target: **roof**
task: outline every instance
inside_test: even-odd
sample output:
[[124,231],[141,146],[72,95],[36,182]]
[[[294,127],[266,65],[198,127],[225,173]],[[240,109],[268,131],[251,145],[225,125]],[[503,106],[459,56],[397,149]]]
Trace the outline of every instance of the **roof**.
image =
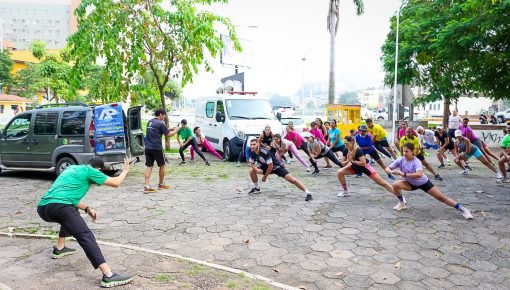
[[0,102],[3,101],[9,101],[20,102],[31,103],[32,101],[32,100],[25,98],[13,95],[4,94],[0,94]]
[[[41,61],[33,56],[31,51],[29,50],[12,50],[14,51],[9,51],[11,59],[16,62],[33,63],[40,63]],[[57,49],[46,50],[47,55],[48,54],[59,54],[59,50]]]

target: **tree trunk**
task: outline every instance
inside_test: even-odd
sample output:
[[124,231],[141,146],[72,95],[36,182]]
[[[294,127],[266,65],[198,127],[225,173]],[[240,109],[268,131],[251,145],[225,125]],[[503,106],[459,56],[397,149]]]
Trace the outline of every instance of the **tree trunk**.
[[[164,86],[158,86],[159,91],[161,100],[162,108],[166,110],[166,102],[164,92]],[[170,143],[170,138],[171,137],[165,136],[165,150],[169,150],[171,148]],[[165,124],[168,129],[169,127],[169,120],[168,115],[166,115],[165,120]]]
[[330,34],[330,65],[329,80],[328,103],[330,104],[334,104],[335,92],[335,38],[336,36],[335,31],[336,15],[332,12],[330,23],[330,30],[329,28]]
[[450,110],[449,107],[451,103],[450,98],[446,97],[444,99],[443,119],[442,124],[443,122],[443,127],[446,128],[448,127],[448,119],[450,114]]

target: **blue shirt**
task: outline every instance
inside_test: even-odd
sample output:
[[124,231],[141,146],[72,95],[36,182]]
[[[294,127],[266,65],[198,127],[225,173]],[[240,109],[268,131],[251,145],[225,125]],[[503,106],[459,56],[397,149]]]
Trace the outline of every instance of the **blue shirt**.
[[[344,145],[344,144],[340,130],[337,128],[332,128],[328,130],[328,133],[331,143],[332,141],[333,147],[339,147]],[[338,135],[338,141],[335,143],[333,143],[337,137]]]
[[372,143],[372,140],[369,134],[365,134],[367,135],[364,137],[363,137],[359,134],[358,133],[355,137],[357,143],[359,147],[363,152],[364,154],[368,154],[374,151],[376,149],[375,148]]

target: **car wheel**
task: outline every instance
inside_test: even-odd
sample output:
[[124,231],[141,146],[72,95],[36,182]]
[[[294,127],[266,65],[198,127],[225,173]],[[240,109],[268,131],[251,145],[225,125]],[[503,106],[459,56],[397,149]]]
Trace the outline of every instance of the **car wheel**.
[[0,175],[2,172],[2,168],[0,166]]
[[500,124],[504,123],[504,119],[503,116],[498,116],[497,119],[499,124]]
[[76,161],[73,158],[69,157],[64,157],[60,159],[59,159],[56,166],[55,172],[58,177],[65,169],[72,165],[76,165]]
[[227,140],[226,139],[223,143],[223,148],[224,158],[228,160],[229,161],[233,161],[234,159],[234,158],[231,145],[229,141]]
[[380,121],[384,120],[384,117],[380,116],[376,119]]

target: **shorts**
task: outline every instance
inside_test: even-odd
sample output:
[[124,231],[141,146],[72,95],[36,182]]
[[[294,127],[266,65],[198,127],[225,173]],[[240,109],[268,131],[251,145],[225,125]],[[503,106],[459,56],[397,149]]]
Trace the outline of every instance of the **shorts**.
[[381,145],[383,147],[390,147],[389,143],[388,142],[386,137],[382,138],[380,141],[376,141],[375,140],[374,145],[378,146],[376,145]]
[[331,148],[331,151],[334,152],[338,152],[340,151],[345,156],[347,155],[348,151],[345,145],[341,145],[341,146]]
[[369,155],[376,161],[380,160],[381,158],[377,151],[375,150],[372,151],[368,153],[365,153]]
[[432,144],[424,143],[425,147],[425,149],[429,149],[432,148],[433,150],[437,150],[438,148],[439,147],[435,144]]
[[358,166],[354,167],[352,164],[349,168],[350,172],[353,174],[364,174],[370,177],[372,177],[377,174],[377,173],[373,167],[369,164],[368,163],[363,167]]
[[424,153],[418,153],[420,154],[416,155],[416,159],[417,158],[421,161],[423,161],[425,158],[423,154]]
[[473,156],[475,156],[477,159],[481,157],[482,155],[483,157],[482,151],[481,153],[480,149],[477,149],[474,153],[465,155],[465,158],[468,159],[472,157]]
[[[278,176],[283,178],[290,173],[283,167],[279,166],[275,168],[274,167],[270,174],[274,174]],[[264,165],[260,167],[263,171],[263,175],[264,174],[267,172],[268,166],[266,165]]]
[[484,148],[483,147],[481,140],[478,138],[477,138],[474,140],[470,142],[475,145],[480,149]]
[[427,182],[421,185],[417,186],[410,184],[413,191],[419,189],[424,190],[422,191],[427,192],[434,187],[434,185],[429,179]]
[[155,160],[159,168],[160,167],[163,166],[165,163],[164,155],[162,150],[158,150],[146,149],[145,152],[146,163],[144,164],[148,167],[153,167]]

